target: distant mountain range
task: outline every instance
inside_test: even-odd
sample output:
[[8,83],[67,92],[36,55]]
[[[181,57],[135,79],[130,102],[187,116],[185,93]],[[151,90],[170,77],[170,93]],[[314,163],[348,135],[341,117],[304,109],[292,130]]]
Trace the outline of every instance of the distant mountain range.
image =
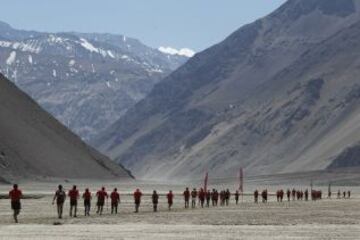
[[1,74],[0,76],[0,183],[6,183],[22,180],[46,181],[55,179],[63,181],[69,179],[131,179],[130,173],[125,169],[99,153],[94,149],[88,146],[78,137],[61,124]]
[[0,22],[0,71],[65,125],[87,141],[109,126],[125,113],[127,109],[147,95],[155,84],[174,70],[187,61],[188,57],[177,54],[165,53],[147,46],[135,39],[120,35],[70,32],[66,33],[48,33],[18,30],[5,23]]
[[289,0],[273,13],[239,29],[222,42],[194,56],[184,65],[156,85],[149,95],[128,110],[127,114],[91,143],[131,170],[137,177],[155,179],[183,179],[200,178],[207,169],[212,177],[236,176],[240,167],[244,167],[247,175],[275,174],[352,167],[360,165],[357,155],[360,147],[360,63],[359,59],[360,43],[360,1],[350,0]]

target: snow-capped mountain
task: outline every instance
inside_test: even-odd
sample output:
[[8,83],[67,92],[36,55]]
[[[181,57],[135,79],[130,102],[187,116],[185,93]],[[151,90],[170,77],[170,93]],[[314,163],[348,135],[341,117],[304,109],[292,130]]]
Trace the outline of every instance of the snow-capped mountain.
[[10,25],[0,22],[0,71],[60,121],[84,139],[87,140],[114,122],[130,107],[147,95],[152,88],[154,84],[185,62],[189,58],[178,55],[166,54],[158,50],[146,46],[139,41],[122,35],[75,33],[43,33],[32,31],[25,31],[13,29]]

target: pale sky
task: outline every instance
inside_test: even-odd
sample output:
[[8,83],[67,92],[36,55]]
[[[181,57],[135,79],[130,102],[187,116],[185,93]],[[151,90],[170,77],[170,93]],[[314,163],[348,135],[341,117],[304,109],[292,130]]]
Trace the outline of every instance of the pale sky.
[[286,0],[101,0],[1,0],[1,11],[0,20],[8,23],[16,28],[31,30],[55,32],[68,31],[112,33],[124,34],[129,37],[133,37],[152,47],[169,46],[176,48],[182,48],[186,47],[198,51],[202,50],[220,41],[240,27],[268,14],[280,6]]

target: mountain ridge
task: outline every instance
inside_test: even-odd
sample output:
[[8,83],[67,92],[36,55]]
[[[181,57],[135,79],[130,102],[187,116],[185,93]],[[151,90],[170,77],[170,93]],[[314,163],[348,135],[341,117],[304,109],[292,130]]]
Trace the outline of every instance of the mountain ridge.
[[[353,96],[350,89],[355,86],[356,60],[345,42],[357,49],[356,40],[359,36],[359,4],[351,0],[345,0],[344,9],[335,7],[340,3],[336,0],[327,1],[317,0],[306,1],[290,0],[270,15],[240,28],[222,42],[196,55],[181,67],[154,87],[151,93],[132,108],[123,117],[100,136],[92,142],[94,146],[131,169],[135,175],[145,178],[192,178],[208,169],[216,176],[236,174],[236,170],[242,165],[249,174],[273,174],[326,169],[338,154],[358,140],[354,134],[347,132],[347,137],[335,129],[349,129],[349,123],[357,119],[356,98],[346,103],[342,101]],[[336,59],[343,59],[350,64],[350,74],[343,71],[344,64]],[[340,142],[332,137],[337,134],[347,140]],[[358,132],[356,123],[352,128],[354,132]],[[343,82],[339,83],[335,76],[341,78]],[[311,126],[316,126],[315,130],[311,133]],[[332,130],[326,135],[327,128]]]
[[132,178],[131,173],[121,166],[116,164],[106,157],[87,145],[50,115],[46,112],[33,100],[28,96],[22,92],[12,83],[0,73],[0,99],[2,104],[0,106],[0,130],[1,134],[0,145],[0,172],[3,180],[9,182],[16,180],[34,180],[45,181],[51,179],[88,179],[92,178],[99,179],[128,179]]
[[70,32],[66,33],[45,33],[30,31],[17,30],[10,27],[8,28],[0,28],[0,71],[38,102],[43,107],[65,125],[84,139],[88,140],[104,128],[111,124],[127,111],[127,109],[148,94],[154,84],[188,59],[184,57],[164,54],[157,50],[146,46],[138,40],[121,35]]

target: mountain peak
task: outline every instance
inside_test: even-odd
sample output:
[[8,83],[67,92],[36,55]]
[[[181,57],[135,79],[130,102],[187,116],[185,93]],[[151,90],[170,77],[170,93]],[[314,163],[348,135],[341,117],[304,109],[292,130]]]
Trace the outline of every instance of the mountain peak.
[[331,15],[341,17],[346,17],[356,12],[356,6],[353,0],[305,0],[307,1],[301,0],[289,0],[276,11],[275,10],[274,15],[284,14],[289,17],[296,19],[303,15],[307,15],[314,11],[319,11],[326,15]]
[[8,23],[1,21],[0,22],[0,30],[7,30],[12,29],[11,25],[8,24]]

